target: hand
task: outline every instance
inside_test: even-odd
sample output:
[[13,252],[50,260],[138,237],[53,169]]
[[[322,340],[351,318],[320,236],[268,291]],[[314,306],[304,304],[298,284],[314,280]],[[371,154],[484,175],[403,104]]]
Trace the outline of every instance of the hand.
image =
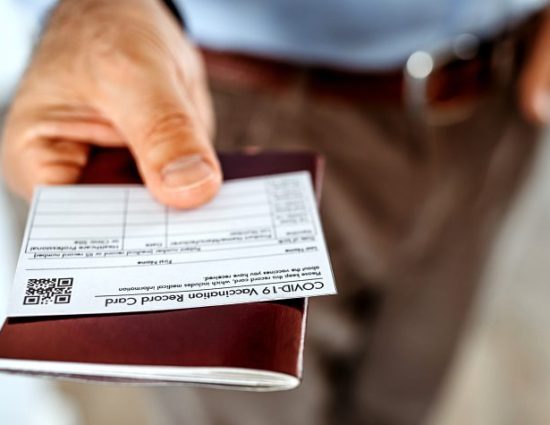
[[550,124],[550,10],[548,10],[545,15],[532,52],[521,77],[520,84],[520,97],[521,105],[527,117],[540,124]]
[[159,0],[62,0],[54,12],[13,101],[5,123],[2,147],[2,166],[8,186],[22,197],[30,198],[34,185],[76,183],[87,161],[91,145],[111,147],[127,145],[133,154],[144,182],[156,198],[166,204],[180,208],[195,207],[207,201],[218,191],[222,179],[220,166],[210,142],[213,131],[213,113],[200,57],[175,20]]

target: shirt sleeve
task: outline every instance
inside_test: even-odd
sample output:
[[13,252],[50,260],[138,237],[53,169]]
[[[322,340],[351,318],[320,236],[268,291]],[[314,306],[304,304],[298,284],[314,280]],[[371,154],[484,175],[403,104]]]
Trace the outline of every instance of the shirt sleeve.
[[172,0],[163,0],[163,1],[166,6],[175,17],[184,29],[185,29],[186,26],[181,4],[176,4],[176,2]]

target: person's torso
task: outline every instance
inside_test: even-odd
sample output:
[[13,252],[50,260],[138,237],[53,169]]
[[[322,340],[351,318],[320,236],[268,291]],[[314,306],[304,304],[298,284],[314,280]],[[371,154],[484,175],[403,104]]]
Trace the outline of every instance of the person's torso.
[[250,53],[281,58],[292,61],[350,68],[372,68],[376,69],[400,66],[413,51],[432,48],[438,43],[461,33],[469,32],[483,37],[498,31],[507,24],[523,17],[544,4],[547,0],[386,0],[382,1],[348,0],[329,1],[303,0],[178,0],[178,4],[183,13],[191,35],[201,44],[216,49]]

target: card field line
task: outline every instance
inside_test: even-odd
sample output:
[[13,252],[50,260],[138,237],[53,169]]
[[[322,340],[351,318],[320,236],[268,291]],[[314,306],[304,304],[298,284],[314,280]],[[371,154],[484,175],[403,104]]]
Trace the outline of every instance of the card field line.
[[[261,229],[267,229],[271,230],[271,226],[266,225],[264,226],[223,229],[212,231],[189,232],[181,233],[169,233],[169,237],[201,234],[224,233],[239,233],[245,231]],[[122,235],[96,236],[76,236],[72,235],[65,237],[29,237],[29,240],[35,241],[40,240],[70,240],[111,239],[122,239]],[[155,238],[164,237],[164,233],[155,233],[157,234],[141,235],[125,235],[123,239],[144,238]]]
[[242,285],[222,287],[216,288],[206,288],[191,290],[163,291],[159,292],[155,292],[135,293],[127,292],[116,294],[107,294],[95,295],[94,298],[111,297],[134,296],[145,295],[159,295],[176,293],[189,292],[198,292],[216,290],[225,290],[230,289],[251,287],[265,285],[283,284],[299,282],[313,281],[317,281],[324,280],[324,276],[319,276],[313,278],[285,281],[264,282],[260,282],[253,284]]
[[[198,220],[181,220],[177,221],[171,220],[168,226],[175,225],[182,225],[192,223],[206,223],[213,222],[237,220],[261,217],[269,217],[270,213],[265,213],[261,214],[254,214],[238,216],[218,218]],[[120,226],[120,223],[80,223],[76,224],[35,224],[32,228],[56,228],[85,227],[107,227]],[[164,221],[147,222],[136,223],[126,222],[126,226],[137,226],[166,225],[165,219]],[[162,213],[157,213],[160,215],[165,215]],[[94,217],[91,214],[90,217]]]
[[206,263],[230,261],[243,260],[261,258],[266,258],[280,256],[287,256],[292,255],[305,254],[305,252],[286,252],[282,253],[276,253],[253,256],[234,257],[210,259],[211,260],[198,260],[174,262],[167,264],[158,265],[142,264],[135,264],[104,266],[85,266],[63,267],[53,267],[25,268],[24,271],[34,271],[57,270],[80,270],[95,269],[93,270],[102,269],[125,268],[148,267],[156,267],[175,266],[185,264],[191,264]]

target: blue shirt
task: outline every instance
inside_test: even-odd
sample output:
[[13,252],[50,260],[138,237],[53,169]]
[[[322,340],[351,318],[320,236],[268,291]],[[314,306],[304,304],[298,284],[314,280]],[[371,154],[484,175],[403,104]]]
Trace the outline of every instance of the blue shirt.
[[[245,52],[275,57],[306,64],[321,64],[337,67],[360,69],[385,69],[401,66],[411,53],[419,49],[433,49],[439,43],[465,31],[483,36],[493,34],[508,23],[521,18],[546,4],[548,0],[176,0],[186,19],[191,36],[199,43],[209,47],[236,52]],[[0,103],[12,90],[28,59],[42,19],[47,10],[56,0],[0,0],[0,51],[2,55],[2,66],[0,70]]]
[[545,4],[547,0],[177,0],[184,13],[190,32],[199,43],[217,49],[252,53],[283,58],[297,62],[319,64],[348,68],[384,69],[401,66],[410,54],[419,49],[433,49],[439,43],[459,34],[468,32],[487,37],[512,21],[519,19]]

